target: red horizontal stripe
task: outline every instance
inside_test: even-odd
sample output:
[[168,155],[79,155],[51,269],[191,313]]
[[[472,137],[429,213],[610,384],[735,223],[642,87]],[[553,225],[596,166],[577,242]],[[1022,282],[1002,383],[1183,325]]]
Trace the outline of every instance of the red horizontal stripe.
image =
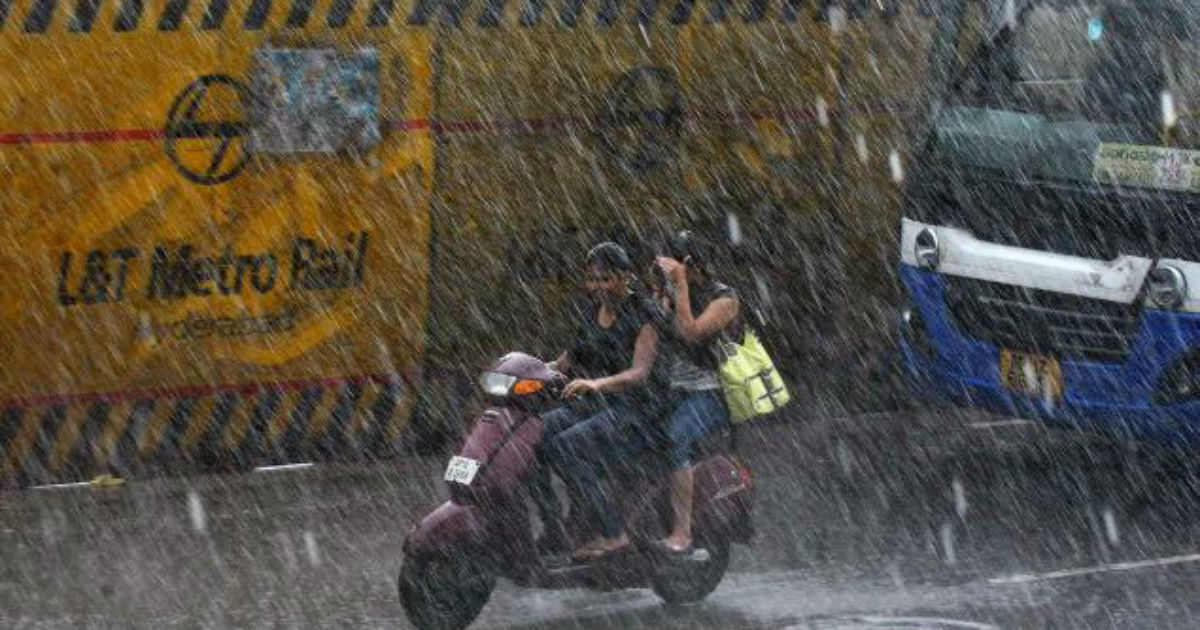
[[[430,130],[441,133],[509,134],[534,133],[601,126],[605,123],[603,116],[560,116],[554,117],[444,121],[429,119],[417,119],[383,122],[382,126],[385,130],[402,132]],[[0,145],[73,144],[82,144],[161,140],[166,134],[162,129],[126,129],[41,132],[21,132],[0,134]],[[815,119],[816,111],[811,108],[754,111],[686,110],[684,118],[739,124],[746,124],[764,120],[795,121],[809,121]]]
[[160,139],[165,133],[161,130],[97,130],[0,134],[0,145],[20,145],[43,144],[72,143],[96,143],[130,141],[144,141]]
[[400,380],[411,385],[416,379],[412,372],[394,374],[376,374],[345,377],[306,379],[270,382],[251,382],[235,384],[221,384],[167,387],[136,388],[114,391],[71,394],[51,394],[11,398],[0,405],[0,409],[7,408],[23,409],[32,407],[63,406],[71,404],[118,403],[122,401],[167,398],[180,398],[233,393],[251,395],[263,391],[291,392],[315,387],[327,388],[370,383],[385,384]]

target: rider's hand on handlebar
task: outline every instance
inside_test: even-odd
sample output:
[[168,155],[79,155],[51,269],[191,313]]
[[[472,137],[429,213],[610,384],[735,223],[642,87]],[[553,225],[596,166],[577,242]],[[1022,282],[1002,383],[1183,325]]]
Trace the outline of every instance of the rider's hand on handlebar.
[[582,394],[599,394],[600,390],[598,381],[589,379],[576,379],[567,384],[563,390],[562,395],[563,398],[569,399]]

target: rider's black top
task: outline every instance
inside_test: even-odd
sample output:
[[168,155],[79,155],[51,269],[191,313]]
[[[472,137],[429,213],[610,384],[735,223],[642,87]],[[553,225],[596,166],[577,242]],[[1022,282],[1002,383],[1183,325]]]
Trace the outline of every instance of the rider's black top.
[[[655,308],[652,302],[632,293],[628,298],[617,307],[613,323],[607,328],[600,326],[597,320],[599,306],[591,300],[575,304],[573,309],[577,324],[575,339],[568,352],[572,367],[572,376],[582,378],[600,378],[620,373],[632,366],[637,338],[644,326],[654,324]],[[603,396],[607,404],[625,404],[640,412],[646,411],[655,394],[664,390],[662,369],[652,368],[650,377],[646,385]]]

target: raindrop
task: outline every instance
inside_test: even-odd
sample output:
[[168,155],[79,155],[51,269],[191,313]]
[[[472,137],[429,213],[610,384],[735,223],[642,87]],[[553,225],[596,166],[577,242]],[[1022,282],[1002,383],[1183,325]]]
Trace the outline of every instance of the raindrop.
[[899,566],[895,561],[888,564],[887,571],[894,587],[900,590],[906,590],[906,585]]
[[55,511],[54,515],[58,518],[52,518],[48,515],[43,517],[41,521],[42,537],[50,544],[56,544],[61,538],[61,524],[65,517],[61,512]]
[[320,566],[321,560],[319,550],[315,536],[312,531],[305,531],[303,535],[307,559],[312,567]]
[[294,573],[298,568],[298,564],[294,548],[290,539],[284,532],[278,532],[276,536],[279,542],[281,553],[284,563],[289,571]]
[[855,139],[855,146],[858,158],[861,164],[867,164],[869,156],[865,137],[861,134],[858,134]]
[[767,282],[759,270],[755,269],[752,271],[759,299],[763,306],[769,311],[773,306],[773,298]]
[[188,493],[188,511],[193,530],[199,533],[206,533],[206,514],[200,495],[192,488]]
[[844,474],[849,475],[852,473],[853,463],[852,457],[848,449],[842,441],[837,441],[836,454],[840,465]]
[[1023,381],[1027,391],[1037,391],[1039,387],[1039,379],[1034,364],[1030,361],[1023,362],[1022,373]]
[[823,127],[828,127],[830,123],[829,115],[827,105],[823,97],[818,96],[816,103],[817,115],[819,124]]
[[1102,515],[1107,539],[1109,543],[1115,546],[1119,545],[1120,541],[1120,537],[1114,513],[1111,508],[1105,508]]
[[968,508],[968,502],[966,497],[964,484],[957,477],[952,480],[952,488],[956,513],[960,519],[964,518]]
[[846,14],[843,8],[836,4],[829,7],[828,12],[828,21],[832,34],[836,37],[841,35],[844,31],[846,27]]
[[1175,126],[1178,120],[1177,113],[1172,93],[1169,91],[1163,91],[1160,96],[1162,113],[1162,120],[1164,128],[1170,128]]
[[139,315],[137,333],[138,337],[144,341],[151,342],[154,340],[154,334],[149,313],[145,311],[141,311]]
[[942,525],[940,531],[940,536],[944,559],[945,563],[949,565],[955,565],[957,561],[956,553],[954,543],[953,527],[951,523],[947,522]]
[[1054,380],[1050,379],[1050,374],[1043,374],[1039,388],[1042,392],[1042,408],[1048,411],[1054,409],[1055,395],[1055,387]]
[[904,179],[904,172],[900,156],[897,150],[894,148],[890,151],[888,160],[892,181],[896,183],[901,183]]
[[727,214],[727,226],[729,242],[735,246],[740,244],[742,240],[742,233],[740,223],[740,221],[735,213],[731,212]]

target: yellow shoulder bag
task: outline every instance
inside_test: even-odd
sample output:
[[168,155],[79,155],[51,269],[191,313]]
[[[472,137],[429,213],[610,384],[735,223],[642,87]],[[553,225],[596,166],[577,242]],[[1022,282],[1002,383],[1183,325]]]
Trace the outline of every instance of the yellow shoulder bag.
[[790,401],[790,395],[782,378],[776,369],[771,358],[752,329],[746,325],[741,343],[725,339],[718,343],[718,354],[720,361],[718,372],[732,423],[741,424],[755,417],[772,413],[780,409]]

